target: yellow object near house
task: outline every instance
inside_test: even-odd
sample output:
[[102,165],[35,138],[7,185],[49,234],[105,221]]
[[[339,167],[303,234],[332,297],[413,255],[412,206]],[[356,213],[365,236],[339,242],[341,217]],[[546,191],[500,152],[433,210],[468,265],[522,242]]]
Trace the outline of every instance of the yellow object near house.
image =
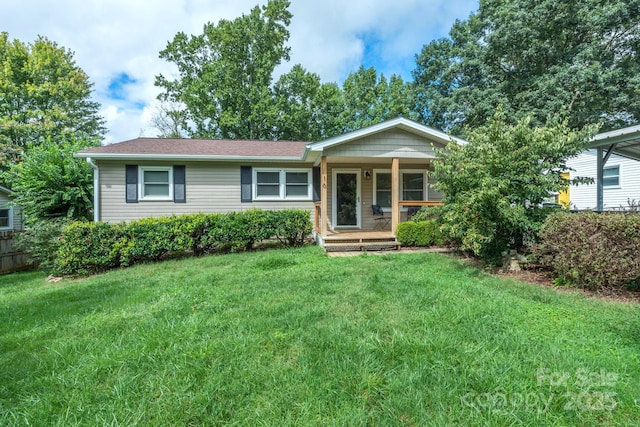
[[[570,204],[570,187],[568,187],[566,191],[560,191],[557,196],[557,203],[561,205],[563,209],[568,209]],[[569,172],[563,172],[562,174],[561,172],[561,177],[568,180],[570,179],[570,175]]]

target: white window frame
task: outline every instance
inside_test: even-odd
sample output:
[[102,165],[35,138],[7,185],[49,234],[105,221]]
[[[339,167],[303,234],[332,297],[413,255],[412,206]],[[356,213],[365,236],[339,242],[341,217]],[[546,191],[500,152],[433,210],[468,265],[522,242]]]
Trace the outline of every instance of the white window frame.
[[[404,201],[403,196],[403,187],[402,189],[403,175],[406,174],[423,174],[423,196],[422,200],[427,202],[428,198],[428,182],[427,169],[401,169],[399,172],[399,186],[398,191],[399,197],[399,201]],[[377,198],[377,174],[384,173],[391,174],[391,169],[373,169],[373,205],[379,205]],[[409,208],[403,207],[401,211],[405,211]]]
[[[139,201],[173,201],[173,189],[174,185],[173,178],[173,166],[139,166],[139,181],[138,185],[139,189]],[[144,174],[146,172],[153,172],[155,171],[168,172],[168,183],[169,189],[168,196],[145,196],[144,187],[145,189]]]
[[0,230],[13,230],[14,226],[13,219],[13,207],[11,206],[0,206],[0,210],[4,210],[7,209],[8,211],[8,224],[5,228],[5,226],[0,226]]
[[[313,181],[312,174],[312,169],[308,168],[256,168],[254,167],[252,171],[252,183],[253,200],[260,201],[281,201],[285,200],[292,201],[307,201],[312,200]],[[257,177],[260,172],[279,172],[279,192],[278,196],[258,196],[258,182]],[[307,192],[306,196],[286,196],[286,173],[307,173]]]
[[[617,165],[605,166],[603,169],[603,188],[608,189],[617,189],[621,188],[621,168],[619,164]],[[613,185],[608,185],[604,184],[604,171],[609,170],[614,170],[612,169],[617,169],[618,173],[617,172],[618,183]]]

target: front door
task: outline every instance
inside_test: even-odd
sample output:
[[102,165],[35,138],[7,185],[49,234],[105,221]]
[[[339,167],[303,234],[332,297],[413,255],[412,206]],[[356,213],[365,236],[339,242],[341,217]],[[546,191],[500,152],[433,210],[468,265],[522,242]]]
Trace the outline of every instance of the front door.
[[360,219],[360,170],[333,170],[333,215],[334,223],[336,228],[360,228],[361,224]]

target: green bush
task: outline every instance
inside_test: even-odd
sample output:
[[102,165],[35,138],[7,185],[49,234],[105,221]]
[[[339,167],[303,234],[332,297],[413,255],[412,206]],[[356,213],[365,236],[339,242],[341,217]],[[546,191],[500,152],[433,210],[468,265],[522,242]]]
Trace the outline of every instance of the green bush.
[[589,181],[585,179],[575,179],[571,182],[564,178],[562,172],[568,170],[566,160],[584,151],[584,145],[598,129],[590,125],[579,131],[571,129],[561,116],[550,116],[542,127],[530,118],[522,118],[516,122],[499,107],[487,124],[468,131],[468,145],[448,144],[445,150],[437,150],[439,160],[433,163],[434,170],[431,174],[434,189],[442,193],[444,205],[439,216],[443,231],[450,241],[456,242],[462,250],[469,251],[487,262],[498,265],[502,264],[504,251],[526,249],[543,222],[545,212],[543,206],[550,193],[566,189],[570,183]]
[[303,210],[291,210],[287,211],[271,211],[272,218],[272,222],[275,226],[273,233],[280,242],[288,246],[301,246],[304,242],[306,237],[311,233],[312,227],[310,220],[309,213]]
[[131,222],[125,226],[123,239],[120,243],[121,249],[121,262],[123,266],[133,265],[141,262],[156,261],[172,253],[190,250],[194,245],[192,235],[195,224],[192,216],[178,216],[155,218],[147,218]]
[[47,271],[51,271],[55,264],[56,256],[57,251],[60,245],[60,238],[65,227],[69,225],[71,221],[64,218],[60,219],[54,219],[33,221],[24,232],[14,234],[15,241],[14,245],[15,249],[28,253],[34,263],[41,269]]
[[434,206],[432,207],[422,206],[416,214],[411,217],[411,221],[415,222],[419,222],[437,219],[440,215],[443,210],[443,206]]
[[444,241],[443,236],[440,230],[440,225],[434,220],[428,220],[419,222],[409,221],[398,224],[397,233],[396,231],[397,240],[404,246],[426,246],[441,245]]
[[140,263],[157,261],[176,254],[200,255],[206,253],[225,251],[250,250],[259,242],[271,238],[277,239],[286,246],[300,246],[311,230],[309,212],[302,210],[265,211],[257,209],[226,214],[199,214],[154,218],[147,218],[127,223],[114,224],[104,223],[73,223],[64,230],[54,253],[53,270],[59,274],[90,274],[122,266],[124,267]]
[[539,233],[540,242],[535,248],[535,252],[541,264],[553,269],[562,282],[590,289],[611,289],[622,288],[640,279],[640,215],[633,213],[596,213],[592,212],[570,213],[557,212],[547,218]]
[[59,274],[79,274],[84,275],[117,267],[121,265],[122,243],[125,224],[112,224],[100,222],[75,222],[65,228],[60,238],[60,244],[58,248],[54,265],[54,271]]

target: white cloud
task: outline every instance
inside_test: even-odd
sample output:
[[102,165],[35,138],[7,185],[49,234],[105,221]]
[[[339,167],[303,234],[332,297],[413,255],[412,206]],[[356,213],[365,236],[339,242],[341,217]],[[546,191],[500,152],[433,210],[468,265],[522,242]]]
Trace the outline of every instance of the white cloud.
[[[109,131],[107,142],[136,138],[139,134],[155,135],[149,123],[154,101],[159,91],[153,84],[157,74],[172,75],[173,65],[159,58],[159,53],[177,33],[200,34],[205,23],[234,18],[250,11],[261,0],[60,0],[56,2],[44,2],[40,0],[23,0],[19,2],[2,2],[0,14],[4,19],[2,31],[24,42],[33,42],[38,35],[42,35],[75,52],[76,61],[87,73],[95,84],[95,99],[101,103]],[[308,70],[319,74],[324,81],[340,81],[363,63],[367,47],[365,40],[376,40],[376,68],[388,75],[394,73],[406,76],[422,46],[433,39],[445,36],[455,19],[465,19],[478,5],[478,0],[350,0],[328,0],[322,1],[292,0],[290,10],[294,15],[290,28],[291,63],[283,69],[299,62]],[[125,99],[110,99],[108,87],[111,81],[123,72],[136,82],[124,87]]]

